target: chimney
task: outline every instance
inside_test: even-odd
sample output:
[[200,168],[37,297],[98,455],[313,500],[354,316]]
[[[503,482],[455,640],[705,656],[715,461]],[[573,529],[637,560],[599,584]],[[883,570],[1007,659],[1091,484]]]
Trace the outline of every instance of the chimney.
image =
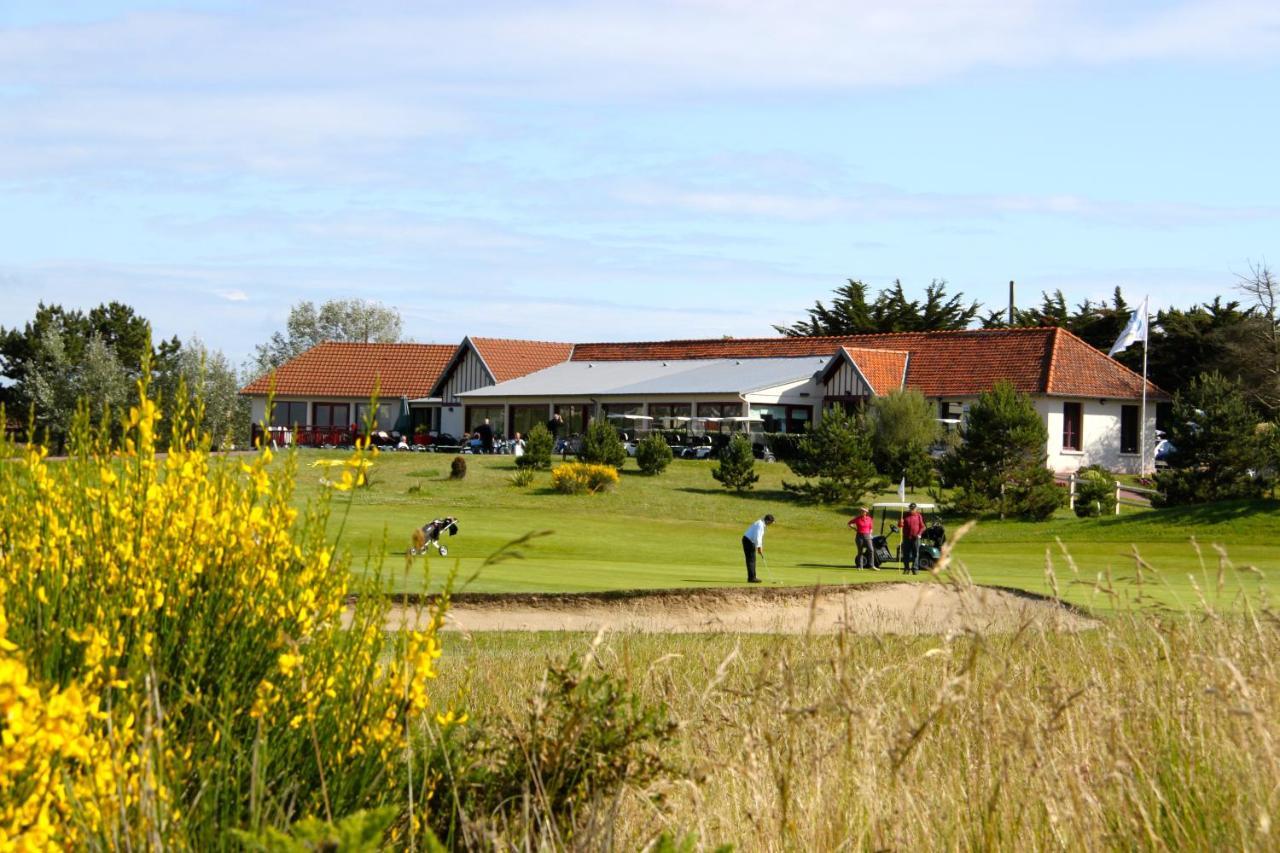
[[1010,279],[1009,286],[1008,317],[1008,323],[1010,326],[1014,325],[1015,319],[1015,282]]

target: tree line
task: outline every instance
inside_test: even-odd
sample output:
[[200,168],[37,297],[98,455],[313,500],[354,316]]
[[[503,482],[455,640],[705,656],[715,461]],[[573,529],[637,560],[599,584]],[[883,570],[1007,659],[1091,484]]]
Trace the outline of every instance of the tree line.
[[118,422],[116,415],[137,399],[136,384],[145,372],[164,413],[171,413],[181,397],[202,402],[201,429],[216,447],[247,447],[250,431],[249,401],[238,394],[239,388],[324,340],[393,342],[401,339],[401,320],[398,312],[379,303],[356,300],[330,300],[318,306],[307,300],[292,306],[284,329],[256,347],[252,360],[237,366],[229,357],[194,337],[184,342],[176,337],[154,340],[151,323],[131,307],[115,300],[85,311],[40,303],[33,318],[22,327],[0,328],[0,406],[4,406],[6,429],[21,435],[34,425],[35,436],[58,450],[63,447],[80,406],[86,407],[88,420],[95,425]]
[[[1193,380],[1213,372],[1237,383],[1259,415],[1270,421],[1280,417],[1280,282],[1266,265],[1254,265],[1233,284],[1237,298],[1214,296],[1212,300],[1186,307],[1171,307],[1158,310],[1151,317],[1147,372],[1150,380],[1171,394],[1187,388]],[[985,311],[979,302],[966,299],[963,293],[948,294],[946,280],[935,280],[926,285],[922,299],[911,299],[900,280],[872,295],[869,285],[853,278],[835,290],[829,304],[818,300],[801,321],[773,327],[787,336],[825,336],[903,332],[1039,326],[1064,328],[1104,353],[1112,347],[1135,310],[1117,286],[1110,300],[1088,300],[1071,305],[1062,291],[1042,292],[1039,306],[1014,310],[1012,324],[1005,309]],[[1143,347],[1134,345],[1116,355],[1119,361],[1139,373],[1142,369]]]

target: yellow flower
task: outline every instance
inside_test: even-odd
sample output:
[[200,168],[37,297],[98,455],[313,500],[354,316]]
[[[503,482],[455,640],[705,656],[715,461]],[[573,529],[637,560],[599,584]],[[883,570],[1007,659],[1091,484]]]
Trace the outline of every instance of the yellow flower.
[[469,719],[469,715],[465,712],[458,713],[452,708],[444,713],[437,713],[435,717],[437,723],[442,727],[446,727],[465,724]]
[[278,665],[283,675],[288,676],[301,663],[303,659],[301,655],[289,653],[284,653],[278,656]]

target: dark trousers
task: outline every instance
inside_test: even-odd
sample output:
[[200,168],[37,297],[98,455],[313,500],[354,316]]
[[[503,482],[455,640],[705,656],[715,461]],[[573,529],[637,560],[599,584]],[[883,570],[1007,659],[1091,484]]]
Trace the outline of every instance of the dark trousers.
[[756,548],[752,540],[745,536],[742,539],[742,543],[746,565],[747,575],[749,581],[756,579]]
[[873,542],[873,536],[870,534],[857,534],[856,538],[857,554],[855,562],[855,568],[872,568],[875,566]]
[[918,560],[920,541],[920,537],[905,537],[902,546],[902,554],[904,570],[914,573],[918,572]]

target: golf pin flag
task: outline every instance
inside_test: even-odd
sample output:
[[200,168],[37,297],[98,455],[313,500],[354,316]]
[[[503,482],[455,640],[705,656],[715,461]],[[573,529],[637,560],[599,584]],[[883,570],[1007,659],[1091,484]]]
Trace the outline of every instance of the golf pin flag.
[[1134,312],[1125,328],[1110,350],[1108,355],[1113,356],[1126,349],[1132,344],[1141,341],[1145,343],[1148,337],[1148,297],[1144,297],[1144,300],[1139,309]]
[[898,489],[898,496],[900,502],[905,502],[905,475],[900,482]]

